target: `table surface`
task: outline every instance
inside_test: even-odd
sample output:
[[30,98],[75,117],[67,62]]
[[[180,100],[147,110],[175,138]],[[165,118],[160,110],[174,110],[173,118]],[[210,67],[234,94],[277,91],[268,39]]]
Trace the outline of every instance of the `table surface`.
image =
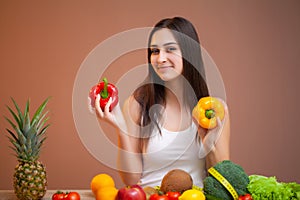
[[[0,190],[0,200],[18,200],[13,190]],[[81,200],[95,200],[95,198],[91,190],[67,190],[70,191],[75,191],[79,193],[80,194]],[[46,194],[45,194],[44,198],[41,199],[43,200],[50,200],[52,199],[52,195],[58,190],[47,190]]]

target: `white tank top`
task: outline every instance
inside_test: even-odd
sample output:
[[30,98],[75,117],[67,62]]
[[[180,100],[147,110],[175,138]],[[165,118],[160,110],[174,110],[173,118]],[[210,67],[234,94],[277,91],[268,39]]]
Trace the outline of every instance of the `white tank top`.
[[199,158],[200,148],[202,143],[198,141],[197,136],[197,126],[193,123],[188,129],[178,132],[172,132],[165,129],[161,127],[161,134],[157,131],[149,140],[147,152],[143,154],[143,171],[140,183],[142,187],[149,186],[153,187],[156,186],[160,186],[163,178],[165,174],[174,169],[181,169],[189,173],[193,180],[193,184],[203,188],[203,180],[206,176],[205,158]]

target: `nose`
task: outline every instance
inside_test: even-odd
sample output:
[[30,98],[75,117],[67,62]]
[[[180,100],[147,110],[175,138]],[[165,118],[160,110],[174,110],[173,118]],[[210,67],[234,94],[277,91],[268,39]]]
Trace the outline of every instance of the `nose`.
[[158,57],[158,61],[159,63],[163,63],[167,61],[167,53],[165,51],[161,50],[159,53]]

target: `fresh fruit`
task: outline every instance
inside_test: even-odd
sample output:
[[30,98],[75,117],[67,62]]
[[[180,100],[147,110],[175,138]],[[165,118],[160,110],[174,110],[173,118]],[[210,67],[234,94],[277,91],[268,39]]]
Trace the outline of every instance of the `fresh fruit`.
[[116,200],[146,200],[146,195],[142,187],[138,185],[134,185],[130,186],[124,187],[120,189],[119,189]]
[[205,200],[205,195],[199,190],[194,189],[191,189],[187,190],[184,192],[182,194],[178,199],[181,200]]
[[185,190],[192,189],[193,185],[193,181],[191,176],[190,175],[190,174],[183,170],[179,169],[175,169],[170,171],[163,177],[161,184],[160,190],[164,193],[166,194],[167,192],[172,191],[180,192],[181,193],[185,191]]
[[13,131],[6,129],[10,135],[9,139],[12,145],[12,149],[15,151],[18,162],[18,164],[15,168],[13,183],[15,193],[18,199],[29,200],[42,199],[46,192],[47,181],[46,172],[44,165],[39,161],[38,161],[40,153],[41,148],[46,138],[45,135],[46,131],[50,124],[45,125],[49,118],[47,116],[47,112],[43,113],[49,98],[48,98],[40,105],[31,120],[29,114],[30,100],[27,101],[25,109],[23,114],[18,105],[12,97],[12,99],[16,112],[14,112],[8,105],[7,107],[14,119],[15,123],[5,116],[6,119],[12,127]]
[[66,193],[64,200],[80,200],[80,196],[79,193],[72,191],[74,192],[70,192]]
[[97,190],[98,190],[105,187],[115,187],[115,183],[113,179],[110,175],[103,173],[101,174],[99,174],[93,177],[93,180],[92,178],[90,186],[92,191],[96,196]]
[[94,176],[93,178],[90,185],[91,189],[93,192],[95,196],[96,200],[115,200],[115,199],[117,195],[118,191],[115,187],[115,183],[113,179],[110,175],[104,173]]
[[154,194],[158,193],[158,189],[157,191],[155,188],[148,186],[144,187],[143,189],[146,195],[146,199],[149,199],[152,194]]
[[98,189],[95,195],[96,200],[115,200],[117,196],[118,191],[119,190],[114,187],[105,187]]
[[171,200],[178,200],[178,199],[181,194],[180,192],[178,192],[170,191],[166,193],[166,196],[168,196],[168,199]]
[[64,198],[66,194],[64,192],[58,191],[52,195],[52,200],[64,200]]

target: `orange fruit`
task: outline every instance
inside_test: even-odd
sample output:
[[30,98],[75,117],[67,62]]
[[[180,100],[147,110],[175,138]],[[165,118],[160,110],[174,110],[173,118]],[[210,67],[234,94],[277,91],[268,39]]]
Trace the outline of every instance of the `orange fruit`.
[[118,191],[119,190],[114,187],[104,187],[97,190],[97,191],[95,195],[96,200],[115,200],[118,192]]
[[90,185],[91,189],[96,196],[97,189],[98,190],[105,187],[115,187],[115,183],[113,179],[110,175],[103,173],[104,174],[99,174],[93,177],[93,179],[91,181]]

